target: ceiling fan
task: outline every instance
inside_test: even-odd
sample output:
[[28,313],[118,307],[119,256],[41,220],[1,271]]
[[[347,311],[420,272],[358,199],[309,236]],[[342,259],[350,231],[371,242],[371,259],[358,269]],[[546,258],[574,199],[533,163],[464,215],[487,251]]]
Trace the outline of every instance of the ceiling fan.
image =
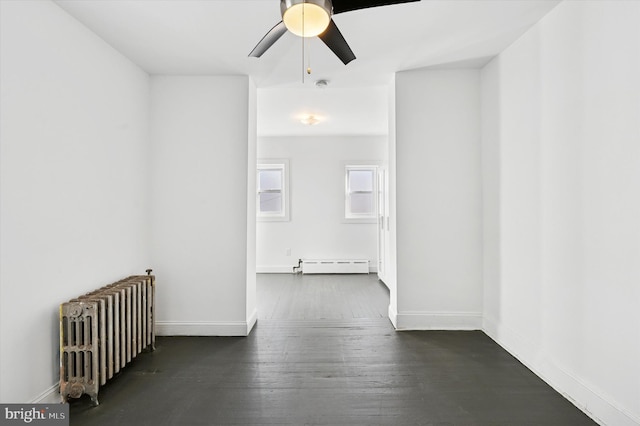
[[260,41],[250,53],[249,57],[259,57],[275,43],[287,30],[300,37],[311,37],[318,36],[334,53],[346,65],[356,57],[331,17],[335,14],[367,8],[411,2],[421,0],[280,0],[282,20],[271,29]]

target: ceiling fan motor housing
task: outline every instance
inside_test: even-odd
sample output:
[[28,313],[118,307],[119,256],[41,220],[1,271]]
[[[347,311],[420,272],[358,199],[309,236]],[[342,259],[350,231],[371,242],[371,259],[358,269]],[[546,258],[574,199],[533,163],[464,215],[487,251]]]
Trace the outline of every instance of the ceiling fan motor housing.
[[313,4],[321,7],[326,10],[329,15],[331,15],[333,6],[331,0],[281,0],[280,4],[281,12],[282,16],[286,10],[295,5],[305,3],[309,4]]
[[316,36],[323,32],[327,27],[331,18],[333,6],[331,0],[281,0],[280,5],[282,18],[288,30],[299,36],[306,37],[311,37]]

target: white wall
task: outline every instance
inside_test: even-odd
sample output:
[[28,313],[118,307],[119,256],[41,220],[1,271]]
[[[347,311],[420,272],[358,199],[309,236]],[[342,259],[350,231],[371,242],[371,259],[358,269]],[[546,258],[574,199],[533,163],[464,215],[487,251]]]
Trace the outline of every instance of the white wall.
[[248,134],[247,159],[246,157],[247,167],[246,196],[247,197],[246,220],[247,233],[246,248],[247,253],[246,262],[246,283],[245,298],[246,302],[245,311],[247,326],[247,335],[257,320],[257,300],[256,277],[256,222],[255,218],[256,206],[256,178],[257,172],[256,168],[257,144],[257,89],[254,81],[250,77],[249,81],[248,106],[248,117],[247,128]]
[[153,183],[151,208],[151,254],[155,272],[162,277],[162,286],[158,293],[158,333],[173,335],[246,335],[255,321],[255,310],[247,312],[256,295],[247,295],[247,291],[256,291],[249,281],[255,272],[253,260],[248,271],[248,259],[252,257],[249,249],[255,238],[248,220],[255,221],[255,216],[249,216],[248,190],[255,193],[255,158],[249,158],[249,153],[255,154],[255,133],[251,137],[248,132],[255,129],[255,110],[249,108],[250,97],[256,98],[251,81],[245,76],[184,77],[176,76],[154,76],[151,80],[151,158]]
[[498,81],[500,76],[497,68],[498,60],[494,60],[485,66],[481,74],[481,113],[482,121],[481,125],[482,145],[481,149],[482,181],[483,259],[483,321],[486,325],[487,313],[498,313],[500,308],[501,294],[500,257],[500,220],[501,216],[500,205],[500,129],[499,86]]
[[640,2],[564,2],[483,70],[483,155],[485,255],[485,331],[600,423],[611,425],[640,425],[640,220],[640,41]]
[[396,75],[394,74],[389,84],[388,111],[388,126],[389,128],[387,152],[388,160],[388,226],[387,250],[389,255],[387,261],[384,281],[390,291],[390,302],[388,312],[389,318],[397,329],[397,312],[398,308],[397,297],[397,183],[396,185],[397,171],[396,136],[397,131],[396,120]]
[[59,304],[86,292],[132,274],[141,274],[150,265],[147,251],[148,179],[147,148],[148,76],[50,1],[6,2],[0,4],[0,85],[1,89],[0,166],[0,402],[37,402],[48,396],[55,398],[59,376],[59,353],[58,310]]
[[[258,145],[258,158],[288,158],[290,165],[290,222],[257,222],[257,263],[259,272],[291,272],[301,258],[369,259],[373,268],[377,263],[377,225],[373,223],[345,223],[344,218],[345,163],[369,162],[382,164],[386,158],[387,136],[327,136],[305,137],[284,136],[280,137],[260,137]],[[286,249],[291,249],[291,256],[286,255]]]
[[398,329],[460,328],[465,329],[480,329],[482,314],[482,286],[480,148],[480,75],[478,70],[423,70],[399,72],[396,76],[396,128],[395,141],[396,161],[397,291],[397,318],[393,320]]

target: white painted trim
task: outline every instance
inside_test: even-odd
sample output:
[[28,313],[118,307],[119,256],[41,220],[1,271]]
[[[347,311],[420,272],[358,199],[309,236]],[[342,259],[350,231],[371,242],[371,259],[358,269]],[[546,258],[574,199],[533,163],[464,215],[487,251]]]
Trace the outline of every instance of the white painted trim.
[[[293,273],[293,267],[297,265],[285,265],[267,266],[261,265],[263,266],[256,266],[256,273],[261,274],[281,274],[286,273],[290,274]],[[377,274],[377,265],[373,262],[369,261],[369,273]]]
[[484,316],[483,321],[483,331],[498,344],[526,366],[538,376],[572,403],[599,424],[604,425],[629,426],[640,426],[640,419],[621,407],[617,406],[615,402],[590,387],[580,379],[558,365],[543,351],[519,333],[505,326],[495,319]]
[[33,399],[28,404],[58,404],[62,401],[59,390],[59,382],[57,382],[48,388]]
[[406,311],[397,313],[395,325],[397,330],[482,330],[482,313],[478,312],[434,312]]
[[274,274],[289,273],[289,274],[293,273],[293,267],[297,265],[278,265],[274,266],[256,266],[256,273],[261,273],[268,274],[272,273]]
[[246,321],[226,321],[212,322],[200,321],[191,322],[169,321],[156,321],[156,335],[161,336],[246,336],[250,324]]
[[[286,222],[290,221],[290,192],[290,159],[257,159],[256,174],[256,222]],[[282,170],[282,187],[281,191],[283,204],[283,210],[281,214],[275,214],[261,213],[259,208],[260,204],[258,188],[259,188],[259,170],[265,168],[276,168]]]
[[255,325],[257,321],[258,314],[257,309],[254,309],[252,313],[248,316],[247,321],[246,336],[248,336],[252,330]]
[[397,318],[398,314],[396,310],[395,306],[394,306],[390,304],[388,308],[388,315],[390,320],[392,324],[396,330],[398,329],[397,324]]
[[[344,208],[345,208],[343,223],[350,224],[377,224],[378,220],[378,205],[377,201],[378,187],[377,188],[378,183],[377,172],[380,166],[379,161],[368,162],[357,161],[353,162],[344,162],[345,180]],[[372,191],[374,207],[374,211],[368,215],[362,215],[351,213],[349,194],[349,172],[353,170],[364,170],[373,172]]]

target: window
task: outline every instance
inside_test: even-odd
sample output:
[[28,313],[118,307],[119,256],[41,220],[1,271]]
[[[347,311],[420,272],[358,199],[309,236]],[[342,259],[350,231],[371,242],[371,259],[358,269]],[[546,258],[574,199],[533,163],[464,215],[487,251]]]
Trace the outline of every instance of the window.
[[289,221],[288,182],[288,160],[260,160],[257,167],[257,198],[256,203],[258,220],[265,221]]
[[376,215],[376,178],[377,166],[365,165],[348,165],[344,168],[346,172],[345,177],[346,184],[345,199],[345,219],[350,222],[375,222],[377,218]]

